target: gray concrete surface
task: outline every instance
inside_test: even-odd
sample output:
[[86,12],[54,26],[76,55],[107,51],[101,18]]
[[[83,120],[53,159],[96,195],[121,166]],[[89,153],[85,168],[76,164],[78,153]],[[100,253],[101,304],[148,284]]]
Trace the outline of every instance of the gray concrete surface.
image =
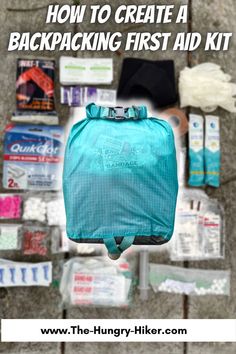
[[[1,26],[0,40],[1,56],[1,63],[0,78],[1,82],[0,99],[0,130],[2,130],[7,120],[15,109],[15,89],[16,67],[16,59],[19,57],[27,57],[33,53],[27,53],[7,52],[7,45],[10,32],[15,31],[48,31],[52,30],[59,31],[73,31],[73,27],[69,24],[61,25],[45,25],[46,9],[33,10],[33,9],[46,6],[52,2],[48,0],[35,1],[11,1],[3,0],[1,3],[0,20]],[[58,289],[52,287],[50,288],[28,288],[0,289],[0,318],[62,318],[62,313],[60,306],[60,295]],[[54,343],[39,343],[6,344],[0,343],[0,353],[11,354],[15,352],[20,353],[30,353],[38,354],[43,352],[50,354],[61,353],[60,344]],[[33,261],[32,257],[23,257],[18,254],[8,254],[8,258],[24,261]],[[57,59],[61,54],[55,52],[49,53],[39,53],[38,57],[45,56]],[[53,257],[54,268],[58,274],[60,257]],[[67,114],[58,103],[57,109],[61,117],[67,116]],[[57,74],[57,98],[59,98],[59,94],[58,73]],[[27,12],[17,11],[21,9],[27,9]],[[66,1],[67,4],[72,3],[72,1]],[[62,0],[57,3],[65,3]],[[5,257],[2,253],[0,256]]]
[[[53,2],[49,0],[36,1],[4,0],[1,2],[0,21],[1,25],[0,40],[1,65],[0,76],[1,83],[0,98],[0,129],[2,129],[7,119],[15,108],[15,63],[17,57],[22,57],[21,53],[7,53],[6,46],[10,31],[45,31],[49,30],[72,31],[113,31],[117,30],[121,31],[132,30],[132,26],[126,24],[118,26],[111,21],[104,25],[90,25],[87,20],[81,25],[74,26],[69,24],[59,25],[45,25],[44,21],[47,9],[33,10]],[[235,216],[236,206],[234,196],[236,192],[236,182],[230,182],[217,190],[207,189],[210,195],[216,197],[224,204],[226,211],[226,259],[222,261],[190,263],[190,267],[195,267],[215,269],[232,269],[232,288],[230,298],[224,297],[189,297],[188,318],[236,318],[236,300],[235,296],[236,286],[236,220]],[[225,344],[191,343],[186,346],[180,343],[124,343],[120,344],[106,343],[66,343],[63,349],[59,344],[41,344],[6,344],[0,343],[0,352],[5,354],[24,353],[38,354],[43,351],[49,354],[64,353],[72,354],[77,353],[84,354],[93,353],[102,354],[107,352],[124,354],[128,353],[145,354],[157,353],[162,354],[170,353],[209,354],[232,354],[236,352],[236,344]],[[40,288],[26,289],[0,289],[0,318],[61,318],[63,314],[59,306],[60,302],[60,296],[56,288],[45,289]],[[182,318],[184,313],[182,296],[161,293],[155,294],[151,292],[148,303],[140,302],[137,291],[131,309],[108,309],[74,308],[66,311],[67,318],[176,318]],[[219,0],[192,0],[192,30],[204,33],[210,31],[230,31],[235,30],[236,26],[235,22],[236,4],[234,0],[227,0],[223,2]],[[222,125],[222,138],[223,166],[222,177],[223,181],[236,174],[236,165],[234,161],[236,150],[235,138],[236,134],[236,123],[235,116],[219,109]],[[174,59],[176,67],[176,79],[179,72],[188,62],[187,53],[176,53],[170,51],[153,53],[147,52],[140,53],[128,52],[119,55],[115,53],[111,54],[114,60],[115,72],[113,87],[117,87],[123,57],[137,57],[153,59]],[[235,66],[235,54],[236,46],[235,39],[228,53],[206,53],[201,48],[191,55],[191,65],[208,60],[219,63],[226,71],[231,73],[236,81]],[[152,25],[139,27],[134,31],[169,31],[174,32],[187,31],[187,25]],[[165,251],[151,254],[151,261],[159,263],[170,263],[168,256]],[[109,3],[114,7],[124,3],[137,4],[152,4],[153,0],[106,1],[102,3]],[[58,103],[59,93],[59,87],[57,83],[57,108],[62,124],[66,122],[69,113]],[[80,57],[105,56],[110,56],[110,53],[83,53],[72,53]],[[59,263],[62,257],[54,257],[55,275],[59,277]],[[39,56],[48,56],[58,58],[62,53],[39,53]],[[6,9],[33,9],[27,12],[6,10]],[[99,2],[95,0],[83,0],[87,5]],[[188,0],[176,0],[175,4],[188,3]],[[171,0],[166,1],[162,0],[157,3],[172,4]],[[73,3],[73,1],[60,1],[56,3]],[[23,53],[24,57],[33,53]],[[11,254],[10,258],[15,258],[15,254]],[[26,259],[17,255],[18,259]]]

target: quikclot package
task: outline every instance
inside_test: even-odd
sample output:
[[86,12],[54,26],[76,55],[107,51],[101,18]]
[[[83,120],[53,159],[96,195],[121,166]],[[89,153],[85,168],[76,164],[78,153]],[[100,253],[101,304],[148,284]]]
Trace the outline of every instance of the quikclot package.
[[84,243],[105,243],[111,259],[117,259],[123,251],[133,244],[159,245],[168,242],[172,236],[174,225],[176,201],[178,188],[176,153],[173,131],[169,123],[161,119],[148,117],[146,106],[124,108],[120,107],[110,108],[89,104],[86,109],[87,113],[86,118],[73,126],[67,144],[64,162],[63,188],[67,221],[67,234],[72,241]]
[[26,125],[11,125],[6,126],[4,145],[3,185],[7,189],[51,190],[58,190],[61,186],[61,172],[63,153],[63,128],[58,126]]

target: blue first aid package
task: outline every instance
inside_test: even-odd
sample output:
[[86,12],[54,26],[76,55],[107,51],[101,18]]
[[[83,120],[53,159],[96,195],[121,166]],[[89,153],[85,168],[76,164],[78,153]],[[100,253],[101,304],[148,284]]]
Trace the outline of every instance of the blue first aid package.
[[76,242],[89,243],[104,243],[108,249],[110,255],[117,257],[132,244],[160,245],[169,241],[173,233],[178,186],[175,144],[172,129],[166,121],[148,116],[146,106],[125,108],[120,107],[112,108],[101,107],[92,103],[86,107],[87,117],[73,126],[68,139],[64,161],[63,188],[67,222],[67,234],[70,239]]
[[3,177],[3,187],[9,189],[44,190],[57,190],[61,188],[61,181],[64,141],[63,128],[58,126],[28,125],[13,125],[11,124],[6,127],[4,142],[4,154]]
[[221,164],[220,141],[220,132],[219,117],[217,116],[207,115],[205,118],[205,147],[204,151],[205,163],[206,174],[205,175],[205,183],[210,186],[215,187],[220,187],[220,168]]

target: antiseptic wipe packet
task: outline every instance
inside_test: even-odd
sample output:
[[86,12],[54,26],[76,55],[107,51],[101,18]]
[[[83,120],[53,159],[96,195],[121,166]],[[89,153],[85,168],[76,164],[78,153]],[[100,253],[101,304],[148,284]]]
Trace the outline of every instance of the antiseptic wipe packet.
[[60,83],[63,85],[92,84],[111,84],[113,80],[113,62],[111,58],[78,58],[62,56],[60,59]]

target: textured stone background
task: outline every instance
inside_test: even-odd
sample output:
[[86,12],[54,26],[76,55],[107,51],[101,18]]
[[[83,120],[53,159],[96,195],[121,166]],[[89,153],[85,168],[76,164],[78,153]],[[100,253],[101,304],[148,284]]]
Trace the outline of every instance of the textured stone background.
[[[60,296],[56,288],[32,288],[0,289],[0,318],[61,318],[65,316],[69,318],[214,318],[236,318],[236,312],[236,220],[235,216],[236,208],[235,196],[236,192],[236,181],[226,182],[236,175],[236,166],[235,162],[236,150],[236,124],[235,115],[219,110],[222,126],[222,179],[224,183],[220,189],[207,191],[211,196],[216,197],[224,204],[226,212],[226,259],[221,261],[190,263],[188,266],[213,269],[232,269],[232,288],[230,298],[209,296],[185,298],[181,296],[161,293],[157,294],[151,293],[148,303],[141,303],[136,293],[133,305],[129,310],[113,309],[77,309],[69,310],[62,314],[60,307]],[[68,24],[58,25],[45,25],[46,7],[53,0],[1,0],[0,22],[1,26],[0,39],[0,52],[1,56],[0,79],[1,84],[0,97],[0,131],[15,108],[15,76],[16,58],[33,54],[31,53],[7,53],[8,36],[11,31],[25,32],[48,31],[56,31],[67,32],[100,30],[105,31],[127,31],[130,25],[116,25],[112,21],[104,25],[90,25],[86,20],[80,27]],[[0,353],[24,353],[39,354],[43,351],[48,354],[64,353],[69,354],[79,353],[83,354],[92,353],[102,354],[106,352],[123,354],[127,353],[144,354],[156,353],[195,354],[203,353],[210,354],[232,354],[236,352],[236,344],[217,344],[145,343],[125,343],[121,344],[105,343],[96,344],[88,343],[74,344],[76,343],[58,344],[49,343],[41,344],[36,343],[30,344],[6,344],[0,343]],[[224,31],[235,32],[236,28],[235,16],[236,12],[236,0],[185,0],[167,1],[161,0],[157,4],[182,4],[189,3],[191,7],[191,22],[187,25],[179,25],[171,24],[142,26],[136,31],[184,32],[192,27],[192,31],[197,31],[203,34],[210,31]],[[235,63],[236,44],[234,38],[230,50],[226,53],[205,53],[201,48],[189,56],[188,53],[175,53],[171,51],[153,53],[149,52],[139,53],[127,52],[121,55],[106,53],[66,53],[67,55],[90,56],[112,56],[115,64],[115,76],[113,87],[117,87],[122,60],[125,56],[130,57],[139,57],[153,59],[174,59],[176,68],[176,79],[180,70],[188,64],[192,65],[209,60],[220,64],[224,70],[231,73],[236,82]],[[153,0],[102,1],[85,0],[80,2],[88,5],[94,3],[109,3],[114,6],[125,3],[130,4],[153,4]],[[59,88],[57,79],[57,107],[62,125],[68,120],[68,111],[59,104]],[[170,263],[165,250],[151,255],[151,262]],[[59,277],[61,256],[53,257],[55,275]],[[57,58],[64,53],[49,52],[35,55]],[[22,256],[9,253],[8,258],[24,260]],[[73,0],[67,1],[57,0],[59,4],[72,4]]]

